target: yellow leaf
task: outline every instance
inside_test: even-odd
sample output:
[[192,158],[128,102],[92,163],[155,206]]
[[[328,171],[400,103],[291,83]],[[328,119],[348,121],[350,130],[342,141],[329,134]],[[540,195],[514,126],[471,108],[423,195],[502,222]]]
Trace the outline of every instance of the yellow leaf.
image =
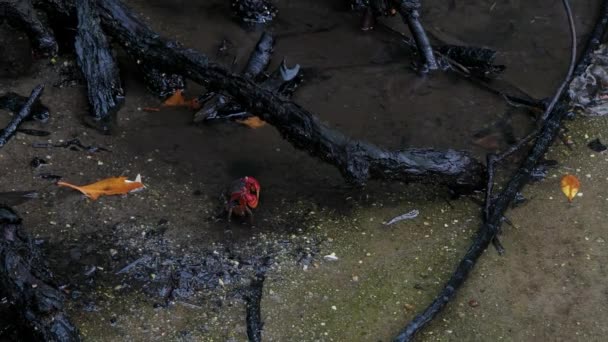
[[576,177],[572,175],[565,175],[561,180],[561,187],[562,191],[566,196],[570,202],[571,202],[578,192],[580,188],[580,183],[577,177]]
[[127,180],[127,177],[115,177],[104,179],[88,185],[78,186],[62,181],[57,182],[57,186],[63,186],[72,188],[81,192],[86,196],[93,200],[97,199],[103,195],[114,195],[125,194],[135,190],[144,188],[144,186],[139,175],[138,176],[135,181],[131,181]]

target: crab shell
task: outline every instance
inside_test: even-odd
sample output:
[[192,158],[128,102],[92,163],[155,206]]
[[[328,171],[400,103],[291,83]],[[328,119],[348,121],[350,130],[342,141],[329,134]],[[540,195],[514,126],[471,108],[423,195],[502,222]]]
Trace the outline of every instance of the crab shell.
[[229,199],[226,204],[226,209],[232,208],[232,212],[237,215],[242,216],[246,215],[246,206],[253,209],[258,206],[261,187],[259,183],[255,178],[248,176],[236,180],[232,183],[229,192]]

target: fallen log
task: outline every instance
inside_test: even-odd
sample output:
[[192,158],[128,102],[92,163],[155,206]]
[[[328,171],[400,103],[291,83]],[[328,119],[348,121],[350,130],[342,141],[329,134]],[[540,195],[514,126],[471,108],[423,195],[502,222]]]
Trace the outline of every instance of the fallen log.
[[12,119],[9,123],[4,129],[0,130],[0,147],[3,147],[15,133],[20,125],[27,117],[31,116],[34,107],[44,88],[42,85],[38,85],[32,92],[28,100],[19,111],[19,112],[14,115]]
[[441,151],[428,148],[414,148],[401,151],[389,151],[368,143],[353,140],[321,123],[318,118],[298,105],[273,92],[256,85],[253,81],[232,73],[220,65],[210,62],[206,56],[192,49],[183,48],[178,42],[163,39],[142,22],[119,0],[98,1],[100,13],[105,30],[124,46],[130,55],[167,71],[182,74],[196,82],[214,89],[221,89],[232,97],[250,112],[277,128],[285,138],[297,148],[306,150],[312,155],[336,166],[347,180],[360,184],[371,178],[408,181],[438,182],[459,191],[469,191],[484,188],[485,167],[468,153],[454,150]]
[[[570,98],[562,86],[560,92],[555,98],[559,98],[559,102],[543,122],[543,126],[537,135],[535,143],[518,169],[495,199],[488,195],[487,206],[483,209],[486,213],[484,220],[475,237],[473,242],[453,274],[444,287],[429,306],[412,320],[393,341],[403,342],[412,340],[417,333],[433,320],[455,295],[457,291],[462,285],[481,255],[498,234],[505,213],[519,192],[528,181],[531,173],[535,166],[539,163],[558,134],[562,120],[567,116]],[[580,75],[590,63],[592,54],[599,46],[606,32],[608,23],[608,0],[603,0],[595,27],[587,42],[586,47],[574,70],[574,75]],[[564,0],[564,5],[569,13],[569,7],[568,2]],[[573,27],[571,16],[569,15],[570,26]],[[571,31],[574,40],[576,35]],[[571,77],[565,81],[570,81]]]
[[56,55],[58,51],[58,46],[55,38],[52,32],[38,17],[34,8],[31,0],[0,0],[0,18],[6,18],[10,24],[25,31],[33,46],[35,51],[44,55],[51,56]]
[[77,328],[72,324],[63,307],[64,296],[52,283],[52,276],[48,269],[40,252],[21,228],[21,219],[10,207],[0,206],[0,297],[6,297],[11,307],[11,318],[21,331],[30,336],[18,336],[22,340],[49,341],[67,342],[80,340]]
[[124,95],[117,66],[104,33],[101,28],[98,14],[93,0],[83,0],[77,2],[77,13],[78,23],[75,47],[77,61],[86,80],[89,103],[91,108],[90,115],[86,117],[85,122],[104,133],[109,133],[112,125],[112,118],[120,107],[124,99]]

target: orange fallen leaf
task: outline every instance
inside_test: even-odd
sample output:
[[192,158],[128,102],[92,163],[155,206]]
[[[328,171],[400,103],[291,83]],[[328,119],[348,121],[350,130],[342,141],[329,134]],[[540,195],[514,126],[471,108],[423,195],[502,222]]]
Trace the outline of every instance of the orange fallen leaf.
[[141,189],[145,187],[141,181],[141,177],[139,174],[134,182],[129,180],[125,177],[115,177],[104,179],[88,185],[78,186],[62,181],[57,182],[57,186],[63,186],[72,188],[81,192],[90,199],[95,200],[104,195],[113,195],[126,194],[133,191]]
[[247,126],[254,129],[262,127],[267,123],[256,116],[254,116],[241,120],[235,120],[239,123]]
[[[184,96],[184,89],[178,89],[169,97],[162,103],[162,107],[186,107],[193,110],[201,109],[201,105],[199,101],[196,97],[189,100]],[[150,109],[146,111],[158,111],[161,109],[154,107],[147,107],[143,110]]]
[[187,106],[188,104],[183,94],[183,90],[179,89],[178,89],[168,98],[163,102],[163,106]]
[[561,180],[561,187],[562,191],[566,196],[568,198],[569,202],[571,202],[578,192],[580,185],[578,178],[572,175],[565,175]]

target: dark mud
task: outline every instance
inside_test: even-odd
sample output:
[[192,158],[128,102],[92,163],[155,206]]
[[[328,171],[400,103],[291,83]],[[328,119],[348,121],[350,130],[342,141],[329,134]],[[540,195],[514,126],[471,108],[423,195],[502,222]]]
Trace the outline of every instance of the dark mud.
[[[192,125],[192,112],[176,108],[148,114],[140,108],[158,105],[158,98],[148,93],[134,61],[119,53],[118,62],[126,92],[125,105],[118,113],[115,135],[103,136],[83,126],[81,118],[87,113],[87,93],[81,82],[66,82],[61,88],[62,70],[76,63],[71,55],[60,55],[56,64],[32,58],[27,37],[1,25],[0,42],[13,48],[0,51],[0,95],[10,91],[27,95],[38,82],[48,84],[41,101],[52,110],[49,123],[25,122],[22,127],[51,131],[49,138],[17,134],[0,152],[1,192],[37,189],[41,195],[18,206],[28,230],[39,240],[69,300],[69,312],[87,340],[247,340],[248,287],[268,256],[273,260],[266,271],[262,299],[263,341],[390,340],[409,318],[430,301],[464,252],[479,218],[479,207],[465,199],[447,202],[449,192],[443,187],[370,182],[365,189],[348,187],[335,169],[293,148],[270,127],[253,130],[230,123],[200,127]],[[589,315],[606,311],[604,225],[605,179],[600,168],[606,156],[588,150],[585,134],[606,141],[607,123],[599,120],[587,126],[573,126],[570,133],[580,147],[570,151],[557,143],[550,157],[561,163],[523,195],[529,200],[508,216],[516,227],[506,229],[503,241],[509,253],[500,259],[491,250],[453,305],[421,336],[421,340],[556,339],[581,340],[598,339],[606,333],[602,315]],[[527,111],[510,112],[511,133],[489,132],[484,143],[476,142],[474,134],[502,119],[508,108],[504,100],[454,75],[439,72],[422,79],[410,68],[415,59],[398,36],[379,30],[363,34],[359,29],[360,18],[347,11],[340,1],[279,1],[279,15],[268,28],[277,38],[270,70],[274,70],[283,56],[302,65],[306,80],[293,98],[342,133],[389,148],[426,147],[466,149],[481,158],[488,150],[504,148],[513,136],[521,137],[533,126]],[[502,77],[538,99],[548,96],[562,77],[567,63],[567,33],[560,2],[531,1],[493,4],[480,1],[448,5],[438,1],[425,2],[423,17],[425,29],[449,44],[487,47],[498,51],[496,63],[508,66]],[[243,69],[260,33],[247,31],[231,18],[230,7],[223,1],[199,2],[154,0],[128,2],[155,30],[214,57],[223,39],[231,41],[229,63],[236,56],[237,70]],[[247,175],[254,176],[263,184],[255,228],[240,222],[214,221],[221,192],[233,179]],[[66,181],[85,184],[110,176],[142,174],[146,191],[90,201],[39,176],[43,173],[60,176]],[[584,194],[571,205],[560,199],[559,174],[575,171],[583,181]],[[597,1],[573,4],[580,36],[589,31]],[[111,152],[93,152],[80,148],[33,148],[34,144],[60,145],[77,138],[83,146],[103,147]],[[381,222],[414,209],[420,210],[420,217],[384,228]],[[392,27],[405,31],[399,18],[381,19]],[[29,165],[34,157],[44,158],[48,163],[34,170]],[[187,90],[192,97],[206,90],[190,83]],[[334,251],[340,260],[333,262],[321,258]],[[11,116],[2,110],[0,126],[6,125]],[[475,309],[466,304],[473,298],[480,304]]]

